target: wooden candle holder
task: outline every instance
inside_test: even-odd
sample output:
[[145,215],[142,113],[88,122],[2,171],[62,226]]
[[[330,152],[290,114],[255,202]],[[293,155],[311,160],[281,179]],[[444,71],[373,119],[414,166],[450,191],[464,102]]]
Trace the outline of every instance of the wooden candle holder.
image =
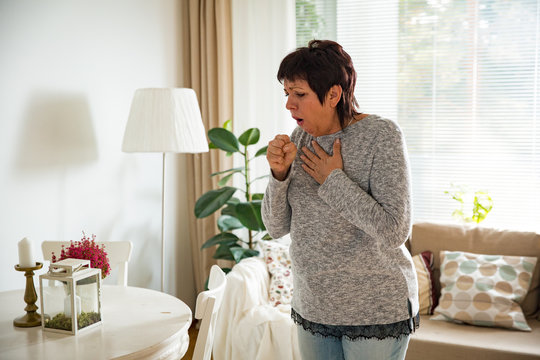
[[20,267],[19,265],[15,265],[15,270],[20,271],[24,271],[26,279],[26,287],[24,296],[24,300],[27,305],[25,308],[26,314],[22,316],[16,318],[13,322],[14,326],[21,327],[33,327],[41,325],[41,315],[35,311],[39,308],[35,304],[38,299],[34,284],[33,278],[34,274],[34,270],[38,270],[44,267],[42,263],[37,262],[35,267]]

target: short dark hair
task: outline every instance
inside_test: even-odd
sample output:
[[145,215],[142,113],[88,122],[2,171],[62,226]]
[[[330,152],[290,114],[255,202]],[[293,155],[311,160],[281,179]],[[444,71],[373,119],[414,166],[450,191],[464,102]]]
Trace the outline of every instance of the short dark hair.
[[353,117],[360,113],[357,111],[358,105],[354,92],[356,81],[356,75],[351,58],[336,41],[324,40],[311,40],[307,47],[300,47],[286,56],[281,63],[277,75],[278,80],[282,83],[285,80],[293,81],[298,80],[306,80],[312,90],[316,93],[321,104],[323,103],[326,95],[332,86],[336,85],[340,85],[342,89],[342,96],[336,108],[342,128],[344,125],[345,119]]

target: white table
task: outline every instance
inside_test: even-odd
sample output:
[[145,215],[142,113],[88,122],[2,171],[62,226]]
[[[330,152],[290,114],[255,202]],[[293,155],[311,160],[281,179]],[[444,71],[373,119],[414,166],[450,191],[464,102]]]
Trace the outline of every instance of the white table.
[[76,336],[60,334],[41,330],[41,327],[21,328],[13,326],[13,319],[24,314],[24,290],[0,292],[0,360],[30,359],[34,360],[49,359],[179,359],[186,353],[189,343],[188,329],[192,320],[192,314],[190,308],[180,300],[167,294],[152,290],[134,287],[104,286],[102,296],[102,325],[82,332]]

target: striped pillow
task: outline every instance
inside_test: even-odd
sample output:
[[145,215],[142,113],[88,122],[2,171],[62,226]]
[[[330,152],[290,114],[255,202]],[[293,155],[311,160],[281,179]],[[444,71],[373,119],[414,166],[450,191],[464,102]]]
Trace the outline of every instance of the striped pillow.
[[438,300],[435,294],[434,288],[433,267],[433,255],[431,251],[425,251],[412,257],[416,272],[418,281],[419,309],[419,314],[431,315],[438,303]]

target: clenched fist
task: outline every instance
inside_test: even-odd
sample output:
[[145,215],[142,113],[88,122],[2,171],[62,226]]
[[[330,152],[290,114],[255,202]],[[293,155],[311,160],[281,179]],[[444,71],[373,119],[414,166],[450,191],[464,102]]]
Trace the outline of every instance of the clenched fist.
[[269,142],[266,156],[274,177],[281,181],[285,179],[292,163],[296,156],[297,150],[296,146],[287,135],[277,135],[274,139]]

